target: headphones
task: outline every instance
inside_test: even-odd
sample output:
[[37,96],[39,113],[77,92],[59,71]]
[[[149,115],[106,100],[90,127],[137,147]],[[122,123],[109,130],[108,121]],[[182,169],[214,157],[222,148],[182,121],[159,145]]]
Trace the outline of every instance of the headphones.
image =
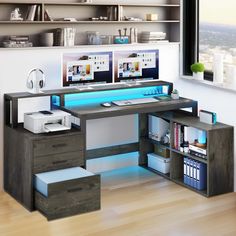
[[46,84],[45,75],[43,71],[41,69],[35,68],[36,69],[32,69],[29,73],[27,79],[27,88],[32,89],[42,89]]

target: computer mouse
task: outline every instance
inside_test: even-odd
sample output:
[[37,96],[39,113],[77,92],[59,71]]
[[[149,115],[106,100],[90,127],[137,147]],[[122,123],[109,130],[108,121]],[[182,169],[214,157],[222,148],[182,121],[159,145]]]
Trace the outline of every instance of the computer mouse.
[[106,107],[111,107],[112,106],[111,103],[105,102],[107,103],[102,103],[101,106]]

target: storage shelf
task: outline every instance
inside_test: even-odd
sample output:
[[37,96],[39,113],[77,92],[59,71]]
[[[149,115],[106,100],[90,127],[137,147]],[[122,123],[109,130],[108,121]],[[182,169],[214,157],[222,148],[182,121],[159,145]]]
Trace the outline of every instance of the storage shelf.
[[[134,44],[105,44],[107,45],[103,44],[105,45],[84,45],[66,46],[52,46],[48,47],[40,46],[31,47],[19,48],[8,48],[0,47],[0,50],[33,50],[37,49],[40,50],[57,49],[68,49],[85,48],[99,46],[100,48],[109,46],[110,47],[122,47],[120,48],[129,47],[133,45]],[[140,44],[140,45],[145,46],[151,46],[168,45],[178,45],[181,43],[179,42],[162,42],[158,43],[141,43],[135,44],[136,46]]]
[[170,146],[168,145],[163,144],[159,141],[154,140],[150,138],[147,138],[147,140],[151,142],[153,144],[157,145],[161,147],[167,148],[167,149],[171,150]]
[[195,156],[188,153],[184,153],[175,149],[171,148],[170,149],[170,150],[183,156],[188,157],[195,160],[203,163],[208,164],[208,163],[207,159],[200,158]]
[[199,190],[194,188],[190,186],[185,184],[182,179],[172,179],[172,181],[180,185],[189,189],[202,195],[206,197],[208,197],[207,190]]
[[0,24],[144,24],[162,23],[178,23],[181,21],[177,20],[160,20],[158,21],[74,21],[76,22],[68,21],[0,21]]
[[114,6],[135,7],[180,7],[180,4],[147,4],[140,4],[130,3],[126,4],[108,3],[71,3],[53,2],[42,2],[38,1],[38,2],[27,1],[21,2],[13,1],[9,2],[5,1],[1,1],[0,4],[8,4],[31,5],[45,5],[43,6],[52,5],[57,5],[66,6],[64,5],[73,6],[110,6]]
[[143,167],[143,168],[148,170],[163,177],[167,179],[170,179],[170,174],[168,173],[169,174],[165,174],[156,170],[144,165],[140,166]]

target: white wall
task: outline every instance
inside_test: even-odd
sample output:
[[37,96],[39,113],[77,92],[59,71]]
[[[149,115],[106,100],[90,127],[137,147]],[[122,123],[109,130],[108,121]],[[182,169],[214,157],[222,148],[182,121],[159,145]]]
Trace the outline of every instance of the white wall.
[[[8,93],[26,91],[26,79],[29,71],[33,68],[40,68],[45,72],[47,80],[47,85],[46,89],[51,89],[60,88],[61,84],[61,59],[62,53],[69,52],[96,51],[99,49],[95,47],[78,47],[80,48],[66,49],[35,49],[15,50],[17,49],[8,50],[0,49],[0,126],[0,190],[2,189],[3,175],[3,94]],[[132,46],[133,49],[159,49],[160,65],[160,79],[163,80],[175,81],[178,77],[179,73],[179,44],[163,44],[158,46]],[[120,133],[121,127],[111,127],[111,129],[107,131],[105,137],[98,140],[103,144],[108,146],[114,143],[121,143],[123,139],[136,141],[137,137],[134,126],[130,125],[132,121],[135,125],[135,116],[129,116],[131,117],[119,118],[118,123],[123,124],[122,129],[125,135],[108,139],[109,135],[117,133]],[[98,132],[102,126],[105,127],[107,120],[101,119],[103,120],[98,120],[96,124],[92,123],[90,125],[90,130],[88,141],[88,147],[97,147],[96,139],[91,136],[97,131],[93,128],[97,125],[99,127]],[[41,101],[34,103],[35,108],[38,109],[41,104]],[[111,47],[115,50],[121,50],[121,46]],[[122,47],[127,50],[131,50],[130,45]],[[103,47],[99,50],[112,50],[108,47]],[[31,100],[30,105],[31,109],[33,105]],[[26,108],[24,112],[28,112]],[[21,106],[27,108],[28,106]]]

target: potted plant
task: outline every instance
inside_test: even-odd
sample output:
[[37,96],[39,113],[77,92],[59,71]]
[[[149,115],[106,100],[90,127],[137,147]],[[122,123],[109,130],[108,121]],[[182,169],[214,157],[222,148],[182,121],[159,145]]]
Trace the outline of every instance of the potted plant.
[[171,98],[175,100],[179,99],[179,93],[177,89],[174,89],[172,93],[171,94]]
[[204,78],[204,72],[205,68],[204,64],[197,62],[199,63],[195,63],[191,65],[191,70],[193,73],[193,78],[197,80],[203,80]]

